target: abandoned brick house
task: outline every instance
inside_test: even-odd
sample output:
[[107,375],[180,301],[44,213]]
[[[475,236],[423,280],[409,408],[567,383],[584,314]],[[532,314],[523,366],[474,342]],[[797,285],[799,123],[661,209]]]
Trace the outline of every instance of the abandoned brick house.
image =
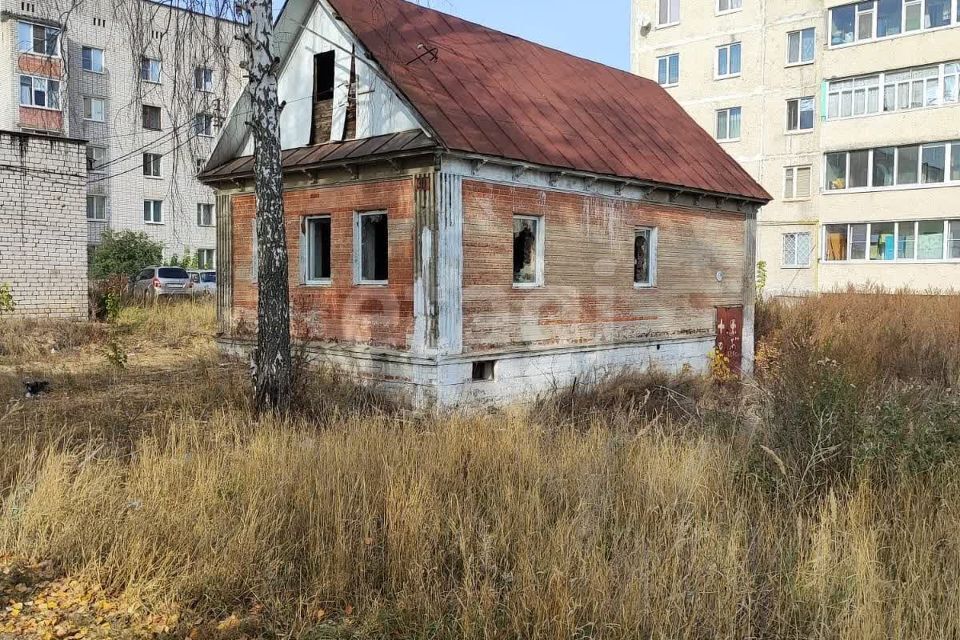
[[[706,368],[707,354],[719,341],[736,365],[752,363],[756,212],[770,196],[654,82],[400,0],[289,0],[278,22],[286,228],[291,264],[292,331],[311,357],[405,392],[419,405],[504,401],[633,367]],[[243,96],[235,106],[201,178],[218,189],[219,316],[222,346],[239,353],[253,345],[257,297],[252,142],[248,129],[249,97]]]

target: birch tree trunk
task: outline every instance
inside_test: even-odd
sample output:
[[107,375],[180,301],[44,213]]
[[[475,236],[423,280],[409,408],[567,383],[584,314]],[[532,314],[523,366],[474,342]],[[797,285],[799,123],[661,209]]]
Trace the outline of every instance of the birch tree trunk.
[[254,408],[257,413],[271,412],[282,413],[289,409],[291,390],[291,361],[288,262],[282,193],[283,184],[279,124],[280,107],[278,100],[277,60],[273,51],[273,21],[271,0],[249,0],[248,44],[250,51],[248,66],[252,104],[250,123],[254,139],[257,250],[258,254],[258,333],[253,365],[253,374],[255,390]]

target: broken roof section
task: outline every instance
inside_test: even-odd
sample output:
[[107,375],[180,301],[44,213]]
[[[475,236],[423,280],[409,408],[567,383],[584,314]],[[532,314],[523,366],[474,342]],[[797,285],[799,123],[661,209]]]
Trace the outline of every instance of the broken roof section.
[[440,146],[448,150],[554,168],[628,179],[765,202],[771,199],[765,190],[655,82],[401,0],[289,0],[281,18],[301,23],[315,2],[327,2],[398,91],[418,113]]

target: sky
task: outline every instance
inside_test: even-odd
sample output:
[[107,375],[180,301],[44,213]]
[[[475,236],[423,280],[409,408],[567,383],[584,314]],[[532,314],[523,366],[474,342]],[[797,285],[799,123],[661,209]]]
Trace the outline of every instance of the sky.
[[[462,18],[542,44],[625,70],[629,70],[629,32],[630,0],[511,0],[419,0],[419,3]],[[282,0],[274,0],[278,9],[282,4]]]

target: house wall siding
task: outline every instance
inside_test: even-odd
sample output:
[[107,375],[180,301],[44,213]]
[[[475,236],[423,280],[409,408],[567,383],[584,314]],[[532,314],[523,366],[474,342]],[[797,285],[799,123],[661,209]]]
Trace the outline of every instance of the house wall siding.
[[[301,340],[356,344],[403,349],[409,348],[413,337],[414,261],[414,181],[410,178],[362,184],[312,188],[286,192],[284,200],[287,240],[290,259],[291,329],[294,337]],[[238,336],[248,333],[256,326],[257,288],[251,271],[255,206],[254,195],[244,194],[232,198],[232,262],[233,335]],[[386,210],[388,214],[389,250],[389,283],[383,286],[354,284],[353,262],[354,222],[355,212]],[[304,216],[327,215],[331,217],[332,253],[331,257],[332,277],[330,286],[304,285],[301,281],[300,263],[301,245],[301,223]]]
[[[671,338],[714,334],[715,307],[744,304],[745,216],[703,209],[695,210],[665,205],[480,182],[464,181],[464,235],[463,312],[464,352],[468,354],[509,348],[614,344],[660,337]],[[512,288],[512,219],[514,214],[541,215],[545,223],[545,287],[536,290]],[[658,227],[657,288],[637,290],[633,283],[633,242],[636,227]]]

